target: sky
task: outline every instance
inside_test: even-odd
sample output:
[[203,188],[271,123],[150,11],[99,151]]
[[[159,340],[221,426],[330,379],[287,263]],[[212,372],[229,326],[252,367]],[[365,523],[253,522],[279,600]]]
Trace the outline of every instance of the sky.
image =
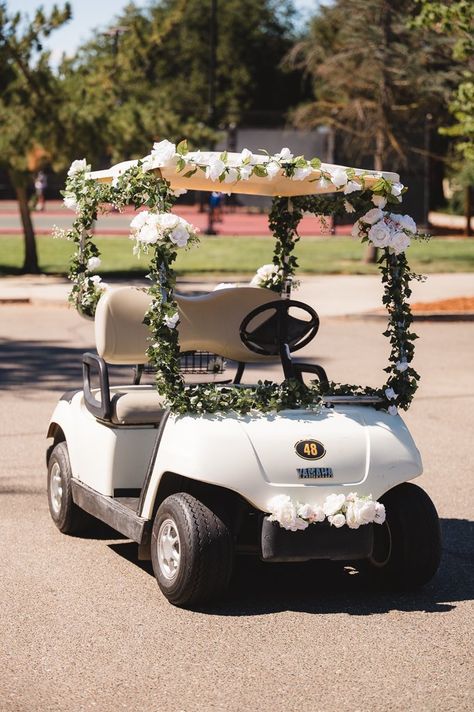
[[[127,0],[70,0],[74,18],[63,27],[53,32],[47,43],[52,53],[52,61],[55,65],[59,60],[63,52],[67,54],[73,54],[76,48],[85,41],[91,38],[95,32],[99,31],[108,25],[127,3]],[[7,7],[10,12],[18,11],[32,15],[40,4],[47,11],[55,4],[55,0],[7,0]],[[294,0],[295,7],[301,14],[301,21],[310,16],[319,4],[318,0]],[[136,6],[143,7],[149,4],[148,0],[135,0]],[[63,5],[62,0],[56,0],[56,4]]]

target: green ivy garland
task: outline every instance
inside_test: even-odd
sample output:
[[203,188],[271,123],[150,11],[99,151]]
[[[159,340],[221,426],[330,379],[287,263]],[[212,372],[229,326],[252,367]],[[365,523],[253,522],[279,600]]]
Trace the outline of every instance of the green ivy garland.
[[[388,327],[384,333],[391,343],[387,383],[380,389],[331,383],[324,389],[316,382],[306,385],[294,380],[287,380],[280,384],[264,381],[253,387],[206,384],[186,385],[179,369],[179,350],[178,331],[174,326],[178,308],[174,296],[176,280],[173,264],[177,256],[177,246],[168,238],[156,242],[145,251],[151,250],[150,287],[151,304],[144,320],[150,330],[150,345],[147,352],[150,363],[156,370],[156,385],[175,413],[211,413],[229,411],[245,414],[254,411],[266,412],[297,408],[318,409],[326,395],[378,395],[381,407],[395,414],[398,407],[407,410],[417,388],[419,377],[411,365],[416,335],[410,329],[412,317],[408,301],[410,294],[409,279],[418,277],[410,272],[405,253],[394,254],[388,247],[383,247],[378,262],[384,288],[383,302],[388,312]],[[168,182],[161,177],[159,171],[151,171],[140,161],[125,171],[110,184],[97,182],[88,176],[85,160],[72,163],[64,196],[65,204],[76,210],[77,216],[70,231],[55,230],[55,236],[68,238],[76,244],[76,251],[72,260],[69,275],[73,285],[69,299],[83,315],[92,317],[104,288],[100,277],[91,274],[101,255],[93,240],[93,225],[100,211],[112,206],[120,210],[126,205],[145,206],[151,214],[170,213],[175,198]],[[297,260],[293,253],[298,237],[297,228],[306,211],[318,216],[343,215],[351,211],[358,220],[372,207],[375,194],[396,207],[400,202],[392,193],[392,185],[381,177],[369,190],[365,190],[364,177],[359,174],[357,189],[352,188],[350,198],[340,193],[274,199],[269,218],[270,227],[275,237],[273,263],[278,271],[279,278],[272,288],[280,293],[290,285],[297,267]],[[317,158],[308,163],[298,156],[294,161],[282,161],[281,166],[288,178],[294,176],[295,170],[311,166],[314,170],[321,165]],[[190,167],[184,158],[186,149],[180,146],[177,172]],[[256,165],[251,170],[260,177],[266,176],[266,167]],[[348,168],[347,177],[351,181],[356,174]],[[331,175],[321,172],[323,179],[330,180]],[[193,236],[187,247],[198,240]]]

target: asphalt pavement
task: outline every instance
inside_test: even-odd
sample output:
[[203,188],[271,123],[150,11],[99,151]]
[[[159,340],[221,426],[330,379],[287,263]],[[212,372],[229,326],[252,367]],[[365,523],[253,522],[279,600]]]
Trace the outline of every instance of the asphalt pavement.
[[[137,547],[106,528],[88,539],[61,536],[49,517],[45,489],[45,438],[49,417],[62,392],[81,385],[80,353],[93,346],[92,324],[56,300],[0,304],[0,433],[1,623],[0,648],[0,710],[7,712],[147,709],[159,712],[336,710],[340,712],[471,711],[474,692],[473,644],[474,482],[472,464],[474,393],[474,323],[419,323],[415,365],[422,376],[420,391],[405,419],[423,456],[425,473],[418,481],[434,500],[441,518],[444,552],[439,575],[422,590],[406,594],[374,591],[365,576],[339,564],[265,565],[247,558],[239,562],[227,597],[206,610],[192,612],[171,607],[160,593],[148,563],[138,562]],[[326,314],[317,337],[302,355],[317,357],[333,380],[375,385],[382,384],[388,349],[381,322],[360,317],[348,319]],[[333,297],[340,291],[337,281],[318,281],[319,298],[329,290]]]

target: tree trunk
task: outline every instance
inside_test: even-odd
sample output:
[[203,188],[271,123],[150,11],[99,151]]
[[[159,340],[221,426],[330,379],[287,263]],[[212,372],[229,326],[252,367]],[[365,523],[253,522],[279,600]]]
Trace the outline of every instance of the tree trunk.
[[14,186],[19,207],[21,219],[23,227],[25,252],[22,270],[25,274],[40,274],[38,260],[35,236],[30,210],[28,203],[27,188],[27,181],[24,176],[20,176],[17,174],[11,174],[11,179]]
[[472,186],[467,186],[465,190],[465,216],[466,220],[465,235],[467,237],[472,237],[473,232],[471,226],[471,219],[473,211],[473,190]]

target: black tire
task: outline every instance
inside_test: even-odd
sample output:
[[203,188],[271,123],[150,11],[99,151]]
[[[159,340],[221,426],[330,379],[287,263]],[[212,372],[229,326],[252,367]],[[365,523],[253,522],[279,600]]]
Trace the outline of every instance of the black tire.
[[426,493],[418,486],[410,483],[403,483],[388,491],[380,500],[384,504],[386,511],[386,522],[382,525],[374,524],[374,546],[372,554],[368,561],[369,571],[379,584],[400,590],[409,590],[424,585],[437,573],[441,556],[441,535],[438,515],[433,503]]
[[54,448],[51,453],[48,464],[47,486],[49,510],[52,518],[58,529],[63,533],[73,535],[83,532],[91,520],[88,515],[73,502],[71,486],[71,479],[72,475],[66,442],[60,442]]
[[233,546],[230,531],[220,518],[200,501],[187,493],[178,493],[170,496],[163,501],[158,509],[153,526],[151,544],[151,556],[154,573],[161,590],[170,603],[182,607],[196,606],[216,598],[226,590],[231,575],[233,563]]

